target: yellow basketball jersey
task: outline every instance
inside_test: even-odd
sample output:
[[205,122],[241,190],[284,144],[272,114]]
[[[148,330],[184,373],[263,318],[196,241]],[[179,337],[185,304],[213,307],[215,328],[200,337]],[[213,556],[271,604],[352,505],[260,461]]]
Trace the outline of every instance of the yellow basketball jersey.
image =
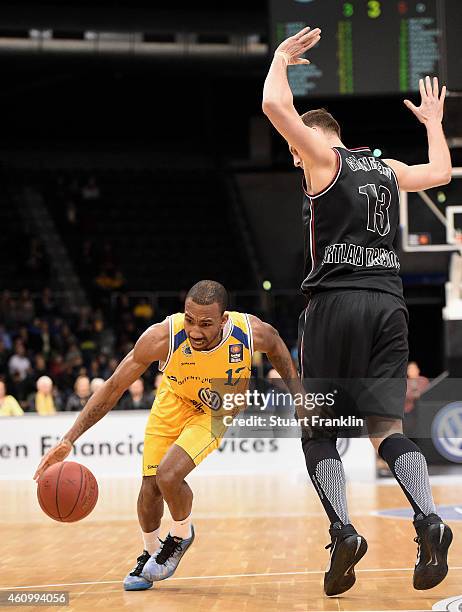
[[237,312],[228,312],[228,320],[224,328],[221,342],[215,347],[207,351],[196,351],[191,347],[184,329],[184,313],[176,313],[168,317],[170,334],[168,355],[165,362],[159,364],[159,369],[164,373],[161,389],[165,386],[197,411],[216,415],[229,407],[229,398],[238,393],[243,393],[247,390],[251,373],[251,364],[253,349],[252,332],[248,315]]

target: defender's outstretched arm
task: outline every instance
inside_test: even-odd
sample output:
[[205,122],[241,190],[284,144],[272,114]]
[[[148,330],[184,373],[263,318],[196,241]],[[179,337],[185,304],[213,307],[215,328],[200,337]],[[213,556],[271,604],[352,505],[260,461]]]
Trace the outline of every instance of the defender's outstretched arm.
[[433,78],[433,87],[429,76],[424,80],[420,79],[419,84],[421,99],[421,104],[418,108],[408,100],[404,100],[405,104],[425,126],[427,131],[429,163],[410,166],[402,162],[392,159],[383,160],[393,168],[397,176],[400,188],[405,191],[419,191],[450,183],[452,167],[450,154],[442,127],[442,121],[444,109],[444,101],[446,93],[446,86],[442,87],[441,94],[439,90],[438,78]]
[[59,461],[63,461],[71,452],[73,443],[86,431],[111,410],[130,385],[142,375],[152,362],[166,359],[168,353],[169,337],[168,321],[165,321],[152,326],[144,332],[135,345],[134,349],[122,360],[113,374],[91,397],[71,428],[63,437],[43,458],[34,475],[34,479],[38,479],[43,472],[50,466]]
[[304,53],[315,45],[320,39],[321,30],[317,28],[311,30],[308,26],[295,35],[288,38],[280,44],[276,51],[264,85],[263,93],[262,110],[277,130],[291,146],[295,147],[302,158],[306,161],[329,165],[336,163],[336,153],[320,138],[315,129],[305,126],[302,120],[293,105],[293,96],[287,78],[287,65],[308,64],[309,61],[300,57]]

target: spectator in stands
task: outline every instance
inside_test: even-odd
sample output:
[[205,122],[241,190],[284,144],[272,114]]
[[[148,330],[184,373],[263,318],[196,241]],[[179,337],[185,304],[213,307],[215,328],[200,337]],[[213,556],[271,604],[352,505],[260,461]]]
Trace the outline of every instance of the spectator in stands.
[[95,277],[95,282],[99,289],[106,291],[120,290],[126,282],[121,271],[114,265],[105,265],[101,270],[96,278]]
[[127,294],[121,294],[118,299],[117,304],[116,317],[118,321],[124,320],[122,321],[130,320],[132,312],[131,311],[129,298]]
[[90,387],[90,391],[92,395],[103,385],[105,381],[104,379],[99,377],[96,377],[91,380]]
[[84,363],[88,363],[94,354],[96,354],[98,348],[97,346],[95,334],[93,328],[93,323],[88,317],[81,317],[77,327],[76,333],[79,340],[79,347],[81,350],[81,354]]
[[101,378],[100,373],[100,364],[98,359],[97,358],[93,358],[90,363],[89,368],[89,375],[92,380],[97,378]]
[[52,338],[50,333],[49,324],[46,320],[40,321],[40,331],[39,335],[41,344],[40,351],[47,357],[50,355],[52,347]]
[[87,306],[83,306],[79,308],[78,315],[78,321],[76,329],[77,334],[80,339],[80,334],[88,331],[91,327],[92,317],[92,313],[91,309]]
[[20,416],[24,414],[23,410],[15,398],[11,395],[7,394],[6,386],[4,381],[0,379],[0,416]]
[[81,376],[86,377],[88,377],[88,373],[87,368],[83,365],[79,367],[77,371],[77,377]]
[[56,411],[61,409],[61,399],[58,393],[54,389],[53,382],[49,376],[41,376],[36,383],[37,392],[30,395],[29,400],[29,409],[37,413],[42,416],[51,415],[56,413]]
[[49,370],[44,357],[41,353],[37,353],[34,358],[33,373],[35,378],[39,378],[47,375]]
[[131,319],[126,321],[123,328],[123,332],[126,338],[132,345],[133,346],[136,341],[138,334],[136,329],[135,322]]
[[62,354],[55,354],[52,358],[49,363],[49,371],[53,379],[57,380],[64,370],[64,360]]
[[112,373],[109,370],[109,361],[108,356],[104,354],[100,354],[97,358],[97,361],[99,365],[99,372],[98,376],[104,378],[106,381]]
[[39,278],[47,274],[47,268],[45,256],[43,248],[41,243],[37,238],[32,238],[30,242],[29,255],[26,262],[26,267],[30,273]]
[[68,350],[65,356],[65,362],[73,368],[77,368],[81,366],[83,362],[82,359],[82,354],[79,348],[76,343],[70,345]]
[[73,388],[75,377],[72,366],[69,364],[65,364],[63,360],[60,373],[56,376],[56,380],[58,388],[69,396],[69,390]]
[[144,388],[144,381],[140,378],[131,384],[125,397],[119,402],[118,409],[123,410],[132,410],[149,409],[152,407],[153,397],[151,394],[146,394]]
[[87,201],[92,200],[98,200],[100,197],[100,189],[98,185],[94,176],[90,176],[85,185],[82,187],[81,194],[82,199]]
[[2,338],[1,333],[0,335],[0,373],[6,373],[7,369],[8,360],[9,360],[11,354],[9,350],[5,347],[5,344]]
[[16,342],[21,341],[24,346],[26,350],[26,353],[29,348],[29,341],[30,341],[28,328],[23,325],[19,327],[15,340]]
[[152,319],[154,314],[154,311],[152,307],[147,298],[142,298],[135,306],[133,311],[133,315],[134,315],[136,319],[140,319],[144,322],[148,321]]
[[108,378],[113,374],[116,369],[118,365],[118,360],[115,358],[111,358],[108,363],[108,373],[107,378]]
[[11,298],[11,294],[9,290],[6,289],[1,292],[0,297],[0,316],[3,320],[9,307],[9,301]]
[[415,402],[418,400],[429,384],[429,380],[426,376],[421,376],[419,365],[414,360],[408,363],[407,372],[407,387],[405,403],[405,413],[409,413],[412,412],[415,406]]
[[27,357],[25,347],[22,341],[18,340],[15,343],[15,347],[14,354],[10,358],[8,362],[8,368],[9,372],[12,377],[17,373],[19,380],[25,380],[26,377],[31,367],[30,361]]
[[77,222],[77,209],[75,204],[73,200],[68,200],[66,203],[66,218],[67,222],[71,225],[75,225]]
[[91,395],[90,386],[90,379],[86,376],[79,376],[76,380],[74,387],[74,393],[68,398],[65,409],[67,411],[79,411],[84,408],[88,400]]
[[41,339],[40,335],[41,333],[40,326],[41,322],[39,318],[35,317],[31,324],[28,327],[29,340],[28,345],[29,350],[33,352],[33,353],[40,352],[42,347]]
[[54,316],[57,312],[57,307],[55,302],[53,298],[51,290],[49,288],[45,288],[42,292],[41,298],[40,298],[37,310],[37,314],[41,317],[49,318]]
[[5,348],[7,351],[11,351],[13,347],[11,336],[6,329],[4,325],[0,325],[0,340],[3,344]]
[[58,326],[58,335],[56,344],[57,344],[56,348],[61,352],[66,352],[72,345],[76,344],[77,341],[75,336],[72,332],[68,324],[60,322]]
[[21,293],[20,297],[17,303],[17,312],[16,314],[17,322],[21,324],[30,324],[35,316],[35,308],[28,289],[23,289]]
[[34,383],[33,380],[29,374],[22,380],[19,372],[15,371],[12,375],[10,374],[9,384],[9,388],[12,394],[18,401],[23,409],[27,409],[27,399],[29,394],[33,388]]
[[115,336],[113,330],[110,328],[105,326],[102,316],[95,319],[93,323],[93,336],[94,340],[99,352],[106,354],[112,354],[114,350],[115,340]]
[[[17,323],[17,306],[16,301],[9,295],[4,298],[2,305],[2,319],[7,328],[14,328]],[[4,292],[9,293],[10,292]]]

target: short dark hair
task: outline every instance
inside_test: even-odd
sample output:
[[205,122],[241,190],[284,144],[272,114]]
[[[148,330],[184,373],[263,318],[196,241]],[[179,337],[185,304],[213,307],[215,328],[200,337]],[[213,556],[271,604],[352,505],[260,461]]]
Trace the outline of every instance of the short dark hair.
[[311,110],[301,115],[301,119],[306,126],[311,127],[316,126],[327,132],[335,133],[340,139],[341,135],[341,132],[339,124],[329,112],[323,108]]
[[228,305],[228,294],[224,286],[215,281],[209,280],[202,280],[195,284],[187,293],[186,299],[191,298],[196,304],[205,305],[210,305],[217,302],[223,315]]

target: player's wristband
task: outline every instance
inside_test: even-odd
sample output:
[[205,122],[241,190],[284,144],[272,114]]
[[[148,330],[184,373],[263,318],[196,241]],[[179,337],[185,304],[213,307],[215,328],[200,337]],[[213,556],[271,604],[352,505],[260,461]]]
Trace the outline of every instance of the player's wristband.
[[284,58],[287,67],[288,64],[289,66],[290,60],[290,54],[286,53],[288,52],[281,51],[277,51],[275,54],[275,56],[280,56]]

